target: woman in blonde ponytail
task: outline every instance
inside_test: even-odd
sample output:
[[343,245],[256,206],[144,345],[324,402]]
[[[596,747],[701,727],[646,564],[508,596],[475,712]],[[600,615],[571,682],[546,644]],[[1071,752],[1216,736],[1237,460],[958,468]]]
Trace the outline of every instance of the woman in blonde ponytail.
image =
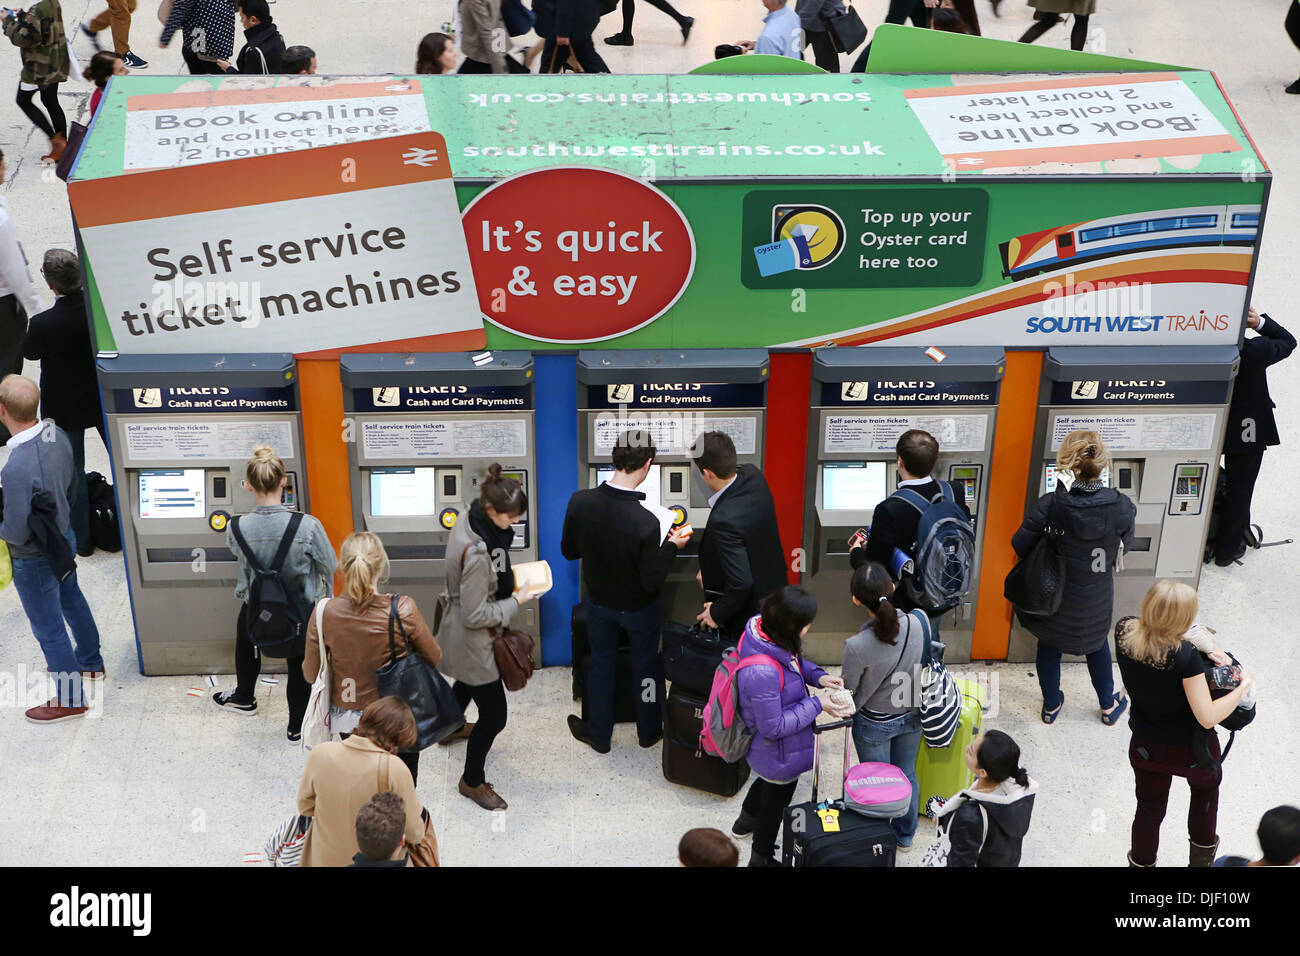
[[[371,532],[353,532],[340,548],[340,568],[344,581],[344,594],[328,601],[323,612],[324,645],[331,664],[330,726],[350,747],[369,747],[361,739],[349,740],[367,706],[379,700],[376,670],[389,660],[389,619],[394,610],[412,647],[429,665],[437,666],[443,654],[412,597],[383,593],[389,574],[389,562],[383,543]],[[302,676],[313,683],[321,667],[315,616],[309,622]],[[409,769],[413,783],[418,779],[419,751],[403,751],[397,754]],[[404,656],[406,644],[399,635],[395,638],[398,657]]]
[[289,714],[286,735],[292,743],[300,739],[302,722],[310,693],[310,682],[302,679],[304,632],[302,627],[316,601],[332,594],[336,555],[321,522],[282,502],[289,479],[283,462],[267,444],[257,445],[246,465],[243,489],[252,498],[253,510],[232,519],[226,530],[227,544],[239,564],[235,595],[241,602],[236,628],[235,664],[237,687],[213,693],[212,701],[227,711],[250,715],[259,709],[254,694],[263,654],[253,643],[248,624],[248,602],[253,598],[254,564],[263,569],[271,568],[282,540],[287,536],[291,542],[279,574],[292,603],[299,629],[291,647],[266,647],[267,653],[286,654],[288,669],[286,693]]

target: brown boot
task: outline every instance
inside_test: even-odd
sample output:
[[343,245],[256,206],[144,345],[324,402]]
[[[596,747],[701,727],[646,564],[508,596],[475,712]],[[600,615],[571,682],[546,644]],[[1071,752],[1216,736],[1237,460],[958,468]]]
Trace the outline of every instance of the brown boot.
[[461,794],[469,798],[481,807],[489,811],[506,810],[508,805],[495,791],[489,783],[484,783],[474,788],[469,787],[462,777],[458,783],[458,789]]
[[456,741],[468,739],[476,724],[472,722],[466,722],[461,729],[439,741],[439,745],[444,746],[448,746]]
[[1220,842],[1217,836],[1212,846],[1203,846],[1189,840],[1189,867],[1210,867],[1215,857]]
[[66,148],[67,144],[66,138],[63,134],[55,133],[51,139],[51,152],[42,157],[43,161],[58,163]]

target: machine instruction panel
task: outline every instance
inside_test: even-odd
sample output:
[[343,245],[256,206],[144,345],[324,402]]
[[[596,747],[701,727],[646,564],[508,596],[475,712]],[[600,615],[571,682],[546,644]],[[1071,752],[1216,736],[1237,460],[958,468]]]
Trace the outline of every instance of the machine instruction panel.
[[648,430],[658,451],[668,453],[679,453],[688,450],[702,432],[719,431],[731,437],[738,455],[754,455],[757,447],[758,420],[756,416],[740,415],[724,417],[684,413],[647,416],[638,414],[597,416],[594,423],[594,443],[596,452],[607,455],[611,452],[621,434],[628,429]]
[[1062,441],[1072,430],[1097,430],[1110,450],[1190,451],[1211,450],[1214,446],[1216,415],[1212,413],[1193,414],[1159,413],[1153,414],[1110,415],[1057,415],[1053,422],[1051,450],[1058,449]]
[[127,458],[134,461],[201,459],[248,459],[257,445],[267,444],[283,459],[295,458],[293,422],[288,421],[224,421],[128,422],[123,425]]
[[944,452],[979,452],[985,449],[989,415],[983,414],[947,415],[907,414],[882,415],[828,415],[825,419],[824,453],[843,453],[894,452],[900,435],[911,429],[921,429],[935,436]]
[[471,458],[523,458],[528,454],[527,423],[522,420],[485,419],[481,420],[437,420],[369,421],[362,423],[362,458],[369,459],[430,458],[450,457]]

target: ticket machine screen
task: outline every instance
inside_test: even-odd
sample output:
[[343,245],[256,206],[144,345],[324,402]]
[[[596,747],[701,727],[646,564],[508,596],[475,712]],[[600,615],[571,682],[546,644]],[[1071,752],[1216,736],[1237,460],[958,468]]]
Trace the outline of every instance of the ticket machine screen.
[[[657,505],[661,503],[661,465],[652,464],[645,480],[637,489],[645,494],[647,502]],[[616,470],[611,466],[598,466],[597,471],[597,483],[606,482],[614,476]]]
[[371,513],[376,516],[416,516],[433,515],[435,511],[435,469],[431,467],[394,467],[372,469],[370,473],[370,489]]
[[201,518],[206,516],[205,485],[205,471],[201,469],[168,469],[164,470],[143,470],[139,472],[140,518]]
[[822,464],[822,507],[827,510],[870,511],[887,497],[887,462],[835,462]]

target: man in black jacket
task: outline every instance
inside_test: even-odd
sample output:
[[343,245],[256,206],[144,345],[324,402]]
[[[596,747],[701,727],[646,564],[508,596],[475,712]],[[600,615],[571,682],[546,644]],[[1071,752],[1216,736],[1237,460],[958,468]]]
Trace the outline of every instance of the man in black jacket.
[[[635,685],[638,736],[642,747],[651,747],[662,738],[663,679],[656,662],[662,621],[660,592],[676,553],[688,539],[674,530],[665,538],[658,518],[644,507],[645,494],[636,490],[647,478],[656,450],[648,432],[632,430],[622,433],[612,451],[614,477],[595,488],[578,491],[570,498],[562,530],[561,551],[568,560],[581,560],[586,619],[591,658],[586,685],[589,721],[570,714],[567,721],[572,735],[600,753],[609,753],[614,717],[615,675],[620,631],[628,632]],[[656,692],[647,700],[647,682],[652,682]]]
[[545,42],[542,54],[540,73],[558,72],[568,53],[562,48],[557,53],[557,47],[569,47],[585,73],[610,73],[609,69],[596,49],[593,40],[593,33],[600,20],[603,10],[600,0],[534,0],[533,7],[536,18],[535,31]]
[[[893,555],[896,548],[915,558],[917,532],[922,514],[915,506],[897,495],[897,491],[873,509],[870,535],[863,541],[855,536],[850,552],[850,564],[854,570],[870,561],[879,563],[889,570],[896,583],[898,578],[894,571]],[[899,489],[910,488],[927,501],[933,501],[942,491],[941,485],[931,474],[937,462],[940,445],[929,432],[913,429],[903,433],[896,444],[897,466],[900,477]],[[907,597],[903,589],[898,589],[890,600],[900,611],[911,611],[915,606]],[[970,517],[962,486],[952,486],[955,503]]]
[[700,579],[706,600],[698,621],[718,629],[727,640],[739,637],[749,619],[758,612],[759,601],[788,582],[787,568],[771,492],[761,472],[751,464],[737,465],[737,454],[731,438],[723,432],[705,432],[699,438],[695,463],[713,494],[708,498],[711,511],[699,545]]
[[222,63],[226,73],[259,75],[278,74],[282,72],[282,58],[286,47],[282,36],[273,23],[267,0],[239,0],[238,5],[240,19],[245,33],[246,42],[240,51],[233,66],[228,63]]
[[90,527],[88,494],[85,472],[85,430],[95,428],[107,447],[99,392],[77,255],[62,249],[50,249],[45,254],[41,273],[56,298],[53,306],[32,318],[22,345],[23,355],[27,360],[41,362],[40,384],[42,417],[53,420],[66,434],[72,447],[75,488],[71,503],[71,523],[76,539],[77,553],[85,557],[94,551]]
[[1245,553],[1251,501],[1266,447],[1281,443],[1267,381],[1267,368],[1287,358],[1296,347],[1296,338],[1267,314],[1261,315],[1252,307],[1248,311],[1247,326],[1259,334],[1242,343],[1240,365],[1229,409],[1223,450],[1227,503],[1215,541],[1215,564],[1221,567],[1230,565]]

